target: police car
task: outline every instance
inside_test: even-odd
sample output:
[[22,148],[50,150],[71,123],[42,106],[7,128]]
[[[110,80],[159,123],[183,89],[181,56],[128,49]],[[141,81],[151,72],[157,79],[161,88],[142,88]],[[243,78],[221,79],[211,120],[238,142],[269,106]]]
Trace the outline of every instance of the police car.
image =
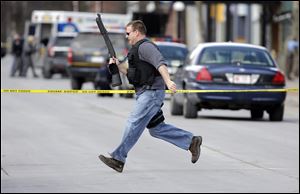
[[[248,44],[226,42],[224,43],[203,43],[198,45],[191,53],[188,58],[187,63],[176,72],[174,79],[178,89],[193,90],[251,90],[258,89],[262,90],[267,89],[284,89],[285,85],[285,77],[274,60],[269,52],[265,47]],[[262,119],[264,112],[268,112],[270,121],[282,121],[284,113],[284,103],[286,96],[286,92],[264,92],[215,92],[184,94],[176,94],[171,97],[171,115],[184,115],[185,118],[197,118],[198,112],[202,109],[220,109],[237,110],[244,109],[249,110],[253,120]]]
[[154,42],[158,47],[163,56],[167,62],[168,64],[168,71],[172,80],[173,76],[176,72],[179,67],[183,66],[187,56],[189,52],[187,47],[185,44],[176,42],[166,41],[164,38],[163,41],[158,39],[154,39]]

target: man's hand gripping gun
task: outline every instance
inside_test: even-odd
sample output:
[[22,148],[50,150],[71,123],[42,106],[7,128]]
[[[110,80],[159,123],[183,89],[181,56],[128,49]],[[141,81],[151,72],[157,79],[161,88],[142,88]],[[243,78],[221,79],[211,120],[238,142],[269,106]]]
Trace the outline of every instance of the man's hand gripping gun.
[[[107,33],[107,31],[104,26],[101,18],[100,14],[97,14],[96,22],[101,33],[104,39],[109,52],[110,58],[116,58],[116,54],[112,44]],[[122,83],[119,72],[118,68],[116,64],[110,64],[109,66],[109,70],[112,75],[112,85],[113,87],[122,85]]]

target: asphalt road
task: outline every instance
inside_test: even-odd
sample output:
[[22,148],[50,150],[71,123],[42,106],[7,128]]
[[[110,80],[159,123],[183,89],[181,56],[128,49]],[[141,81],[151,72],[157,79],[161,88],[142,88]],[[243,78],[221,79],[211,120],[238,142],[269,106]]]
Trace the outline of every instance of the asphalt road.
[[[146,130],[133,149],[129,153],[123,173],[118,173],[107,167],[98,159],[98,155],[112,151],[120,142],[126,119],[135,100],[121,98],[116,95],[112,98],[86,94],[23,94],[1,93],[1,193],[18,192],[164,192],[282,192],[299,192],[299,93],[289,93],[286,102],[284,121],[280,122],[270,122],[265,114],[263,121],[251,121],[249,111],[206,110],[199,112],[197,119],[185,119],[180,116],[170,116],[169,103],[167,99],[163,108],[167,122],[192,132],[203,137],[203,144],[200,159],[195,165],[190,162],[191,157],[190,153],[158,139],[153,138]],[[11,58],[7,57],[1,60],[1,89],[69,89],[69,80],[56,76],[52,79],[34,78],[30,73],[27,78],[9,77]],[[299,81],[287,84],[299,87]],[[87,84],[83,89],[91,89],[91,85]]]

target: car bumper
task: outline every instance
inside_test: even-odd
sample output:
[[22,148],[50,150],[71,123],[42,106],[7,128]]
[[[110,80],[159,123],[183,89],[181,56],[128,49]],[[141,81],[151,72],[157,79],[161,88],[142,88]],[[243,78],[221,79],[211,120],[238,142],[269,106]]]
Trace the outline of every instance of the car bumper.
[[[245,109],[258,108],[258,106],[262,108],[267,108],[271,106],[283,103],[286,97],[286,92],[208,92],[206,93],[199,93],[187,94],[188,99],[194,104],[204,108],[211,108],[234,109]],[[240,90],[263,89],[282,89],[282,87],[270,87],[266,88],[265,86],[252,86],[248,87],[242,86],[237,86],[212,85],[208,86],[199,86],[189,87],[189,89],[198,90]]]
[[73,77],[85,78],[87,80],[94,80],[96,76],[99,71],[99,68],[95,67],[76,67],[68,66],[67,69],[68,73]]
[[59,72],[65,72],[66,70],[67,65],[68,67],[68,63],[67,59],[55,58],[53,60],[52,58],[49,62],[50,67],[52,71]]

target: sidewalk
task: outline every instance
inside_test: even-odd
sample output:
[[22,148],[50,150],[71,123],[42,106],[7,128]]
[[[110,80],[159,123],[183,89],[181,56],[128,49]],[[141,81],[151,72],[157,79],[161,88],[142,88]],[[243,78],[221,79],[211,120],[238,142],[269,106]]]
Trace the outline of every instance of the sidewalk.
[[[298,107],[299,109],[299,91],[295,92],[288,92],[287,95],[286,101],[287,105],[292,106]],[[299,78],[297,78],[292,81],[290,80],[286,80],[286,88],[298,88],[299,90]]]
[[298,77],[296,78],[295,79],[291,81],[291,80],[286,79],[286,84],[288,88],[293,88],[291,87],[295,88],[299,88],[299,78]]

